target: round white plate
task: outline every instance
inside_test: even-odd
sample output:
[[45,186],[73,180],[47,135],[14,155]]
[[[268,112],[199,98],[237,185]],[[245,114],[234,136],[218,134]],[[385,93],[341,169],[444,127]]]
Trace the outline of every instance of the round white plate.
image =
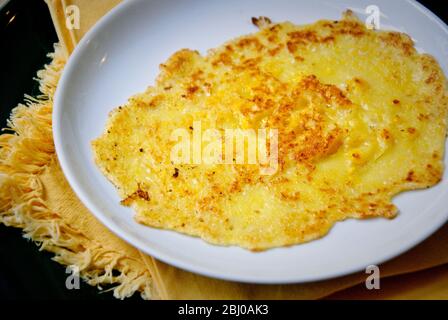
[[[257,31],[251,23],[252,16],[267,16],[277,22],[288,20],[298,24],[309,23],[319,19],[338,19],[343,11],[350,7],[364,20],[367,16],[364,9],[373,1],[353,0],[334,1],[316,0],[236,0],[214,1],[139,0],[125,1],[97,23],[79,44],[66,65],[56,93],[53,118],[56,151],[63,170],[71,186],[84,204],[100,221],[121,238],[145,252],[165,262],[190,271],[222,279],[259,283],[292,283],[326,279],[365,269],[368,265],[380,263],[404,252],[423,240],[443,225],[448,216],[448,179],[446,174],[440,184],[428,190],[408,192],[397,196],[394,202],[400,209],[399,217],[391,221],[383,219],[363,221],[352,220],[338,223],[325,238],[305,244],[255,253],[236,247],[222,247],[211,245],[199,239],[169,231],[153,229],[136,223],[133,219],[133,212],[119,204],[120,200],[114,188],[99,171],[93,162],[90,141],[101,134],[110,110],[126,102],[127,98],[153,84],[160,64],[176,51],[182,48],[198,49],[202,53],[234,37]],[[381,28],[405,31],[414,38],[418,48],[434,55],[448,75],[448,29],[438,18],[414,1],[374,0],[381,12]]]

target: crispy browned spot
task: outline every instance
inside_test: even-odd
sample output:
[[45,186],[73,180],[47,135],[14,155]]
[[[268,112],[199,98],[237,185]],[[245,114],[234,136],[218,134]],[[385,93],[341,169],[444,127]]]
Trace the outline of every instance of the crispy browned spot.
[[146,201],[149,201],[150,199],[148,192],[141,189],[139,185],[138,188],[134,193],[133,193],[121,201],[122,206],[123,205],[128,206],[135,200],[138,199],[142,199]]
[[262,16],[261,16],[257,18],[256,17],[252,17],[251,20],[253,24],[259,28],[262,28],[267,26],[268,25],[272,24],[272,22],[270,18]]

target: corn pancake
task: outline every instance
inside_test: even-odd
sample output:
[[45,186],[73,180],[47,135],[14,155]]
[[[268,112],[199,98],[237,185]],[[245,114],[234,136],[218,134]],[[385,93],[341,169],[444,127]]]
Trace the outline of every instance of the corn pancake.
[[[155,85],[129,99],[128,103],[112,111],[103,134],[92,142],[94,157],[99,168],[117,188],[123,204],[134,208],[138,222],[149,226],[172,230],[199,237],[213,244],[238,246],[253,250],[259,250],[302,243],[324,236],[336,222],[350,218],[395,217],[398,209],[390,202],[393,196],[403,191],[430,187],[438,183],[442,177],[448,101],[446,80],[437,62],[431,56],[417,53],[410,37],[402,33],[370,30],[348,10],[340,21],[322,20],[310,25],[297,26],[289,22],[274,24],[268,18],[252,19],[260,28],[259,32],[232,40],[202,56],[196,51],[185,49],[176,52],[163,64]],[[278,171],[273,175],[261,175],[259,165],[226,164],[173,164],[170,160],[170,151],[176,143],[170,139],[173,129],[184,128],[194,132],[193,123],[201,120],[202,130],[209,128],[274,128],[278,130]]]

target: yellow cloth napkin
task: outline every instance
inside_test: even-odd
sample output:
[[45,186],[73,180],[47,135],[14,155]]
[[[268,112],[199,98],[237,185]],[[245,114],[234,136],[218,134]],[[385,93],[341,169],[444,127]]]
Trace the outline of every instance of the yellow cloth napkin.
[[[78,267],[81,275],[89,284],[100,286],[112,284],[115,297],[123,298],[140,291],[143,298],[162,299],[310,299],[321,298],[364,282],[367,275],[362,272],[326,281],[292,285],[252,285],[211,279],[172,267],[144,254],[115,236],[100,223],[94,217],[82,204],[70,188],[60,168],[54,150],[51,127],[52,100],[57,83],[67,57],[88,29],[103,15],[121,1],[115,0],[47,0],[60,41],[60,45],[56,45],[52,63],[38,74],[43,97],[27,98],[25,105],[20,105],[13,111],[9,125],[11,132],[0,135],[0,222],[10,226],[22,228],[25,236],[39,243],[41,248],[55,254],[55,260],[63,264]],[[405,254],[382,265],[381,270],[382,278],[409,273],[448,263],[448,224],[420,245]],[[393,289],[375,291],[375,298],[448,298],[446,286],[440,285],[448,283],[448,271],[444,270],[437,272],[438,277],[426,277],[425,285],[417,281],[415,286],[404,285],[400,277],[394,278],[395,282],[385,280],[387,287]],[[66,25],[66,7],[76,4],[80,13],[80,30],[67,30]],[[359,285],[350,290],[346,290],[333,297],[340,298],[366,297],[368,291]],[[421,276],[421,272],[413,277]]]

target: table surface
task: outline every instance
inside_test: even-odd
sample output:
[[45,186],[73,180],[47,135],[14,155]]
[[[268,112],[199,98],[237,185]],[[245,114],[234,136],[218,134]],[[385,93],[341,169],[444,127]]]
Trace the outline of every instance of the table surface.
[[[53,45],[57,39],[46,5],[43,0],[39,1],[29,1],[13,0],[7,3],[2,7],[4,0],[0,0],[0,41],[2,45],[2,71],[0,75],[0,114],[1,126],[4,127],[13,107],[22,102],[24,93],[35,95],[39,93],[37,83],[33,80],[37,70],[50,61],[46,55],[53,50]],[[104,300],[114,299],[111,292],[98,294],[97,289],[81,282],[80,290],[68,290],[65,286],[66,275],[64,267],[51,260],[52,254],[45,252],[38,251],[36,245],[21,236],[21,230],[7,227],[0,225],[0,299],[58,299],[71,300],[75,299]],[[419,0],[448,24],[448,8],[443,5],[443,1]],[[137,294],[132,299],[139,299]]]

